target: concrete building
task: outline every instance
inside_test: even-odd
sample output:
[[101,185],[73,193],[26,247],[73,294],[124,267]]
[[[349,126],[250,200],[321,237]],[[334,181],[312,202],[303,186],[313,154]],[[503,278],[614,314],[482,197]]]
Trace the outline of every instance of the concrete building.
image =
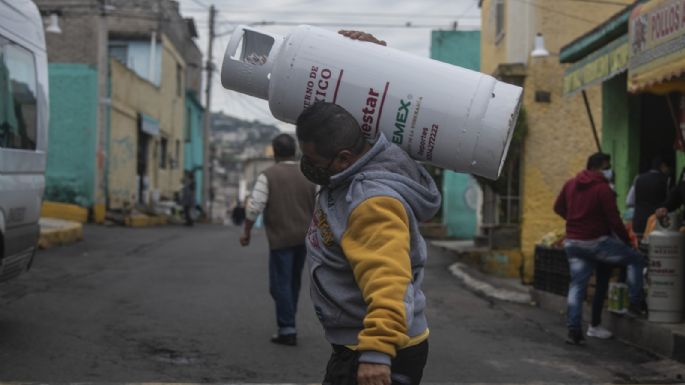
[[180,190],[184,171],[184,156],[183,145],[185,141],[185,89],[176,83],[184,81],[182,75],[177,78],[176,69],[184,65],[184,61],[167,38],[162,34],[160,87],[141,77],[116,59],[112,59],[110,64],[111,82],[111,91],[110,134],[108,139],[107,182],[106,188],[109,209],[117,210],[124,209],[138,203],[149,205],[160,200],[172,200],[175,193]]
[[[470,175],[444,170],[442,174],[442,193],[443,197],[442,220],[448,236],[463,239],[472,239],[479,233],[482,192],[476,179]],[[477,71],[480,69],[480,31],[458,31],[433,31],[431,43],[431,58]]]
[[[148,204],[159,199],[171,199],[180,188],[185,165],[186,135],[202,110],[187,108],[186,93],[200,94],[202,55],[194,40],[198,35],[192,20],[180,16],[178,2],[169,0],[156,1],[124,0],[36,0],[41,12],[47,17],[57,13],[62,34],[47,34],[49,70],[53,86],[50,146],[47,175],[47,199],[78,204],[91,209],[95,220],[102,220],[106,209],[115,210],[126,209],[138,203]],[[193,116],[188,120],[186,114],[190,110]]]
[[[587,156],[598,150],[584,103],[581,97],[563,98],[563,77],[566,66],[559,63],[558,53],[563,45],[597,26],[605,19],[621,9],[620,3],[628,4],[633,1],[595,2],[582,2],[562,0],[540,0],[535,2],[492,0],[484,0],[480,2],[482,8],[481,71],[524,87],[523,117],[510,152],[508,164],[500,181],[491,184],[491,192],[485,191],[483,217],[484,223],[492,223],[486,232],[496,248],[502,242],[510,272],[522,271],[526,281],[532,281],[534,247],[544,234],[562,228],[565,224],[552,210],[553,203],[564,182],[584,167]],[[601,87],[590,87],[587,92],[595,122],[601,127]],[[548,54],[540,57],[531,57],[537,32],[542,34]]]
[[203,194],[202,188],[203,184],[204,145],[203,140],[204,135],[203,130],[203,116],[205,112],[203,107],[197,95],[193,90],[186,93],[186,114],[184,156],[184,172],[193,174],[196,185],[195,200],[198,204],[202,202]]

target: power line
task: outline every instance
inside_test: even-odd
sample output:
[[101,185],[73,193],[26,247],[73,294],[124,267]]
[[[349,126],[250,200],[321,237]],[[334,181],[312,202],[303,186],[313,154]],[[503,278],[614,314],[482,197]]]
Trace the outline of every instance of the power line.
[[192,1],[196,4],[202,7],[203,7],[202,12],[206,12],[209,7],[209,6],[202,2],[203,1],[197,0],[190,0]]
[[[599,21],[585,18],[571,14],[559,11],[553,8],[546,7],[538,4],[532,1],[526,0],[513,0],[520,2],[528,4],[537,8],[545,10],[549,12],[570,18],[589,23],[597,25],[601,22]],[[574,0],[569,0],[572,1]]]
[[[451,24],[414,24],[410,22],[402,24],[391,24],[369,23],[357,23],[335,22],[323,22],[301,21],[271,21],[267,20],[257,21],[251,21],[245,20],[239,21],[230,21],[229,24],[241,24],[253,26],[270,26],[274,25],[289,26],[296,26],[304,24],[314,26],[346,27],[363,28],[436,28],[451,27]],[[227,34],[223,32],[219,34]]]
[[618,1],[602,0],[566,0],[564,1],[581,2],[599,4],[610,5],[623,6],[625,7],[631,4],[627,3]]
[[[222,12],[233,14],[249,14],[272,15],[288,15],[311,16],[319,16],[323,17],[327,16],[344,17],[369,17],[392,18],[454,18],[454,16],[449,13],[432,14],[420,13],[399,13],[369,12],[334,12],[318,11],[314,12],[282,10],[246,9],[235,10],[235,9],[219,10]],[[193,12],[205,12],[206,10],[189,8],[184,11]],[[463,13],[462,16],[470,11],[470,9]]]
[[[464,18],[466,18],[466,15],[472,10],[474,6],[475,6],[480,2],[477,0],[473,0],[471,4],[461,15],[457,17],[457,19]],[[477,17],[480,19],[480,16]]]

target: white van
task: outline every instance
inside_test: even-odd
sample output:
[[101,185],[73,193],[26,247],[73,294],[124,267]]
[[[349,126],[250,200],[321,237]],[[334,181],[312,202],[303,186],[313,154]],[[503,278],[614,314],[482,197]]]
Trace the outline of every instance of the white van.
[[48,81],[46,48],[41,15],[35,4],[29,0],[0,0],[0,282],[17,277],[29,268],[35,252],[39,235],[39,218],[45,182],[48,118]]

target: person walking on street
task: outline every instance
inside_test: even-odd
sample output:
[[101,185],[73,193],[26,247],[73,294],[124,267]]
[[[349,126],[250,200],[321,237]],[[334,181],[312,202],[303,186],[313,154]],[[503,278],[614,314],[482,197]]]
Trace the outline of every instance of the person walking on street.
[[273,139],[272,144],[276,163],[258,176],[246,208],[246,216],[244,224],[244,232],[240,240],[242,247],[250,244],[252,229],[259,215],[263,213],[264,220],[270,251],[269,260],[269,281],[270,293],[275,302],[278,331],[271,339],[273,343],[292,346],[297,345],[296,313],[301,282],[301,276],[306,257],[305,238],[314,207],[316,187],[303,176],[296,161],[296,143],[292,136],[285,134],[280,134]]
[[311,295],[315,310],[333,350],[327,367],[323,384],[388,385],[392,383],[419,384],[428,355],[428,325],[424,311],[426,302],[422,287],[427,251],[425,242],[419,231],[419,223],[431,219],[440,208],[441,196],[430,174],[396,145],[392,144],[382,134],[372,146],[364,136],[357,121],[348,111],[333,103],[317,102],[302,113],[297,120],[296,132],[303,154],[301,161],[302,172],[309,180],[321,186],[311,227],[307,236],[308,261],[311,286]]
[[[616,195],[609,185],[611,174],[610,156],[603,153],[596,153],[588,158],[586,169],[565,183],[554,205],[554,211],[566,220],[566,228],[567,238],[564,244],[569,263],[571,278],[567,301],[568,343],[579,344],[584,340],[582,329],[582,310],[588,282],[597,264],[628,266],[629,301],[629,313],[635,316],[641,316],[644,306],[643,283],[642,271],[645,265],[645,257],[631,247],[628,232],[623,224],[616,205]],[[593,321],[597,321],[602,307],[607,285],[608,275],[605,270],[598,278],[598,284],[603,293],[597,291],[593,303],[593,313],[597,313]],[[610,332],[594,322],[588,330],[588,336],[607,338],[611,336]]]
[[181,198],[181,202],[183,207],[183,212],[186,226],[194,226],[194,221],[192,215],[192,210],[195,205],[195,184],[194,177],[192,173],[186,173],[183,183]]

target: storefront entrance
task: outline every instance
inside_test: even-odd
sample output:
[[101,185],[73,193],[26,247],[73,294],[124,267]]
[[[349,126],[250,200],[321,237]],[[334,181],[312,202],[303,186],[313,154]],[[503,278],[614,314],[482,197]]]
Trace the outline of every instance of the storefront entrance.
[[[676,131],[674,124],[673,116],[668,103],[668,98],[671,97],[671,104],[676,110],[678,107],[678,102],[677,97],[657,95],[645,93],[640,95],[640,107],[641,111],[640,126],[639,153],[639,161],[638,172],[642,173],[647,171],[651,168],[653,160],[657,155],[668,161],[673,170],[675,163],[675,151],[674,147]],[[676,172],[673,171],[672,179]]]

